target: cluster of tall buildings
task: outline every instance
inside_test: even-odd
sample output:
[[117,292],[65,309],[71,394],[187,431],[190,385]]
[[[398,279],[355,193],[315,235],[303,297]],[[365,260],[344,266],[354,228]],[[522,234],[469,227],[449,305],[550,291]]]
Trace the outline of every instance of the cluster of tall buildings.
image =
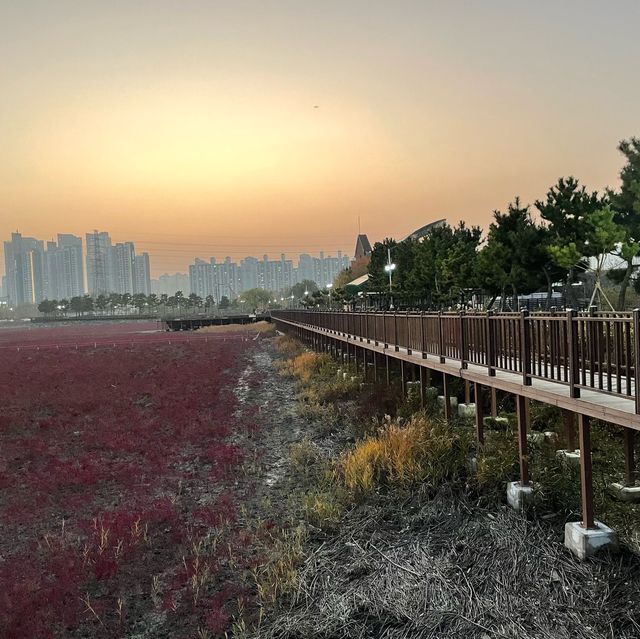
[[213,257],[206,261],[198,258],[189,267],[189,291],[203,298],[210,296],[217,300],[224,296],[230,299],[237,297],[243,292],[255,288],[261,288],[277,294],[282,293],[296,284],[308,280],[315,282],[321,288],[332,283],[340,271],[350,266],[350,260],[339,251],[337,257],[326,256],[321,252],[319,257],[313,257],[307,254],[300,254],[297,267],[282,254],[280,260],[270,260],[266,254],[261,260],[254,257],[246,257],[238,263],[234,262],[228,257],[220,263]]
[[5,272],[3,279],[3,294],[11,305],[36,304],[46,299],[54,300],[67,299],[87,293],[93,296],[112,293],[151,293],[149,254],[136,254],[133,243],[128,242],[112,244],[108,233],[95,231],[86,235],[86,284],[85,279],[85,263],[82,238],[68,234],[58,234],[57,241],[44,241],[29,237],[24,237],[18,232],[12,234],[10,240],[4,242]]
[[108,232],[93,231],[83,238],[68,234],[58,234],[57,241],[44,241],[14,233],[9,240],[4,242],[5,274],[0,287],[0,297],[5,297],[11,305],[36,304],[46,299],[53,300],[69,299],[87,293],[93,297],[114,293],[127,294],[162,294],[173,295],[177,291],[196,294],[203,298],[210,296],[218,301],[224,296],[232,300],[251,288],[261,288],[279,295],[296,284],[308,280],[323,288],[332,283],[341,271],[350,266],[350,259],[339,250],[337,256],[325,256],[322,251],[318,258],[307,254],[299,254],[297,266],[282,253],[280,259],[272,260],[266,255],[261,259],[248,256],[236,264],[229,256],[221,262],[212,257],[207,261],[198,258],[190,265],[188,274],[179,273],[162,275],[159,279],[151,280],[149,255],[145,252],[137,254],[133,242],[113,243]]
[[149,295],[151,291],[150,262],[148,253],[136,254],[135,247],[132,242],[127,242],[112,244],[109,233],[95,231],[86,235],[86,251],[87,285],[88,293],[93,296],[110,293],[131,294],[142,294]]

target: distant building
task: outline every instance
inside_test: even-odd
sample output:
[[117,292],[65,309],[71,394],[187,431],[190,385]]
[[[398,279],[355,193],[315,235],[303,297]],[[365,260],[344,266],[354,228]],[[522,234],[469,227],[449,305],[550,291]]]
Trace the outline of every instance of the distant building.
[[255,288],[261,288],[280,296],[296,284],[309,279],[322,288],[333,282],[338,273],[349,266],[350,260],[339,251],[337,257],[325,256],[322,252],[319,257],[313,257],[307,254],[300,255],[297,268],[283,253],[278,260],[270,260],[266,254],[260,261],[254,257],[246,257],[238,264],[232,262],[230,257],[225,258],[224,262],[217,262],[215,258],[210,258],[209,263],[197,257],[189,268],[189,291],[203,298],[210,295],[217,301],[223,296],[233,299],[239,297],[244,291]]
[[177,291],[181,291],[186,294],[190,289],[190,281],[189,274],[180,273],[168,274],[165,273],[157,279],[151,279],[151,292],[157,295],[166,295],[170,296],[174,295]]
[[113,281],[112,246],[109,234],[105,232],[93,231],[95,232],[86,234],[86,260],[88,291],[91,296],[105,295],[112,291]]
[[134,262],[134,293],[147,295],[151,294],[150,260],[148,253],[144,252],[138,255],[135,255]]
[[113,293],[132,295],[138,293],[151,294],[150,259],[148,253],[136,254],[134,243],[129,241],[113,244],[108,233],[95,231],[86,235],[87,252],[86,257],[88,289],[90,295],[95,296]]
[[216,288],[214,274],[214,264],[196,257],[194,264],[189,266],[189,292],[197,295],[203,299],[209,296],[211,296],[218,301],[218,292]]
[[372,248],[370,243],[366,234],[359,234],[357,237],[355,249],[354,254],[354,260],[356,261],[364,257],[369,256],[372,252]]
[[80,237],[69,234],[58,234],[57,243],[52,241],[47,242],[46,262],[46,271],[45,298],[52,300],[70,299],[74,297],[83,295],[85,291],[84,284],[84,271],[82,241]]
[[16,305],[27,304],[37,304],[45,298],[45,256],[44,243],[40,240],[23,236],[17,232],[11,234],[11,240],[4,242],[6,283],[6,293],[9,303]]
[[112,248],[111,273],[111,281],[108,291],[121,294],[134,294],[135,271],[135,248],[133,242],[116,243]]

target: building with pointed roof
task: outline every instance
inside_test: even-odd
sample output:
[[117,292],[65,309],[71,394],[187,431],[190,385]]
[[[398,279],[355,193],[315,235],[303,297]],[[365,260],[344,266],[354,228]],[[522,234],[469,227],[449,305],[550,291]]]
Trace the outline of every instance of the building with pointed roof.
[[358,234],[354,254],[354,260],[356,261],[363,257],[369,256],[372,252],[372,248],[370,243],[366,234]]

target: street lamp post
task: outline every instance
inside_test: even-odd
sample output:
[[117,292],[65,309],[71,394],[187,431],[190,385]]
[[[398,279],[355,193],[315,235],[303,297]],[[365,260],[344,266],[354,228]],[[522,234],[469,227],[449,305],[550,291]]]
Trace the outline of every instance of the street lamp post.
[[389,281],[390,305],[390,310],[394,309],[392,293],[392,274],[396,268],[396,264],[391,261],[391,250],[392,249],[388,248],[388,259],[387,263],[384,267],[384,271],[388,273]]
[[330,283],[326,285],[327,290],[328,288],[329,298],[329,307],[332,307],[332,299],[331,294],[332,284]]

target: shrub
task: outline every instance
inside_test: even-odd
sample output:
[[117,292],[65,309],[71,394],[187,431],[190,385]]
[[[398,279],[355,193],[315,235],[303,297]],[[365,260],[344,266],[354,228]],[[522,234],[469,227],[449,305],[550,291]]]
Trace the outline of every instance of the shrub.
[[320,354],[308,351],[301,353],[285,362],[281,367],[281,371],[286,375],[297,378],[304,383],[309,382],[313,376],[322,375],[328,378],[328,370],[333,366],[333,359],[327,354]]
[[519,462],[517,439],[513,427],[508,425],[504,431],[490,431],[485,433],[485,444],[477,453],[477,469],[475,477],[478,487],[485,491],[493,491],[504,492],[506,482],[511,481],[518,476]]
[[556,406],[534,401],[530,401],[530,426],[532,431],[543,431],[556,430],[561,422],[562,416],[561,409]]
[[376,435],[368,437],[357,444],[354,449],[343,456],[340,467],[341,477],[347,489],[357,494],[367,493],[377,488],[397,484],[408,484],[421,481],[437,484],[448,478],[455,478],[464,472],[471,438],[461,429],[455,429],[449,424],[441,420],[431,419],[420,413],[415,415],[403,426],[391,421]]
[[401,389],[397,386],[388,386],[383,384],[365,385],[358,398],[358,419],[366,422],[371,420],[371,418],[382,418],[386,415],[395,416],[402,401]]
[[276,340],[276,347],[286,358],[292,358],[304,352],[305,348],[301,342],[291,336],[285,335],[281,335]]

